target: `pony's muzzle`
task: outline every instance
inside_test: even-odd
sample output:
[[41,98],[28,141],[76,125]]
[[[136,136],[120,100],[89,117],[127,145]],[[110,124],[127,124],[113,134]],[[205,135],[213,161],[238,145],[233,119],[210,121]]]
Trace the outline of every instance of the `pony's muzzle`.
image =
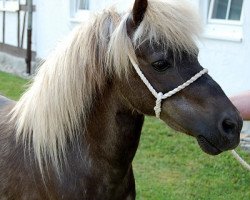
[[221,150],[228,150],[236,148],[238,146],[240,139],[240,133],[242,128],[243,122],[242,118],[240,117],[238,113],[233,115],[228,114],[224,114],[218,124],[218,128],[220,132],[222,138],[224,138],[223,142],[224,141],[226,141],[226,143],[224,145],[222,144]]
[[198,142],[198,143],[203,151],[211,155],[215,155],[219,154],[224,151],[231,150],[235,148],[239,145],[240,139],[240,134],[243,122],[242,119],[237,111],[229,112],[227,111],[221,115],[217,123],[217,129],[210,133],[198,135],[196,138]]

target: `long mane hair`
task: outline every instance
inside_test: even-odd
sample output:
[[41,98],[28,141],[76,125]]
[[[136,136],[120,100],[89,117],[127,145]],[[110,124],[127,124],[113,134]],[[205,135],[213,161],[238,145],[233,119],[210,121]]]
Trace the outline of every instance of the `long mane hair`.
[[84,134],[87,122],[88,116],[91,111],[92,103],[97,92],[103,89],[107,77],[128,75],[131,68],[128,55],[130,54],[135,56],[135,49],[139,47],[142,42],[147,41],[151,43],[165,43],[166,49],[170,48],[176,52],[184,50],[193,54],[197,53],[195,39],[198,35],[200,28],[196,12],[192,9],[188,3],[172,0],[162,1],[150,0],[149,4],[143,20],[133,35],[132,40],[127,35],[126,22],[130,19],[131,11],[122,16],[113,9],[106,10],[102,13],[97,15],[93,15],[93,19],[86,24],[81,25],[62,43],[57,48],[47,59],[40,68],[30,87],[17,103],[11,113],[16,126],[16,136],[17,140],[22,140],[24,144],[32,147],[37,161],[42,171],[44,163],[50,161],[59,172],[61,163],[65,159],[67,140],[75,140],[79,134]]

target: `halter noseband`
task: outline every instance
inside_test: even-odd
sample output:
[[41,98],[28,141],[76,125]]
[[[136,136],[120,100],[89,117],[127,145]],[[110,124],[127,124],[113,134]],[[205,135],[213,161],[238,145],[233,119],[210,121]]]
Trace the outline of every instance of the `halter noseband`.
[[161,104],[162,100],[166,99],[171,96],[182,90],[194,82],[203,75],[207,73],[208,73],[208,69],[204,69],[195,75],[190,79],[181,85],[174,89],[164,94],[161,92],[157,93],[155,89],[153,87],[149,82],[140,69],[138,65],[134,59],[133,60],[132,56],[129,56],[129,58],[134,68],[141,79],[153,95],[156,99],[156,104],[154,108],[155,114],[157,118],[160,118],[161,108]]

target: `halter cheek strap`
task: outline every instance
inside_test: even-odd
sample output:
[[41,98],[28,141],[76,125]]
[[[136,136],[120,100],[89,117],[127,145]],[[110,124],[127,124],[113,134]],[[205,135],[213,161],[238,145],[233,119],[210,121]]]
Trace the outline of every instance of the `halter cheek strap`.
[[201,70],[200,72],[195,75],[190,79],[181,85],[174,89],[164,94],[161,92],[157,93],[155,89],[153,87],[149,82],[140,69],[138,65],[135,61],[130,55],[130,60],[134,68],[141,79],[153,95],[156,99],[156,104],[154,108],[155,114],[157,118],[160,118],[162,100],[166,99],[171,96],[182,90],[194,82],[203,75],[209,72],[207,71],[209,70],[205,69]]

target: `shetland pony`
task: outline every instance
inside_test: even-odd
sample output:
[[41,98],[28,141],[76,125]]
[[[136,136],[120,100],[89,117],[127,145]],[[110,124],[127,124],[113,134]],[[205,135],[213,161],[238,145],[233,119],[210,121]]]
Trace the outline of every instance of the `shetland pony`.
[[[199,21],[195,13],[188,3],[180,1],[135,0],[133,9],[124,15],[119,14],[113,10],[107,10],[93,17],[92,21],[82,25],[69,36],[49,57],[41,67],[32,84],[17,103],[1,96],[0,100],[0,199],[56,199],[135,199],[135,185],[132,167],[132,162],[138,146],[145,114],[153,117],[154,111],[155,99],[133,68],[129,55],[135,59],[141,71],[156,90],[164,93],[173,89],[180,85],[202,70],[197,58],[198,50],[196,46],[196,40],[199,35]],[[160,118],[170,126],[177,130],[195,137],[202,148],[208,154],[215,155],[227,150],[235,148],[238,144],[242,121],[238,112],[215,81],[210,76],[206,74],[186,88],[162,102]]]

